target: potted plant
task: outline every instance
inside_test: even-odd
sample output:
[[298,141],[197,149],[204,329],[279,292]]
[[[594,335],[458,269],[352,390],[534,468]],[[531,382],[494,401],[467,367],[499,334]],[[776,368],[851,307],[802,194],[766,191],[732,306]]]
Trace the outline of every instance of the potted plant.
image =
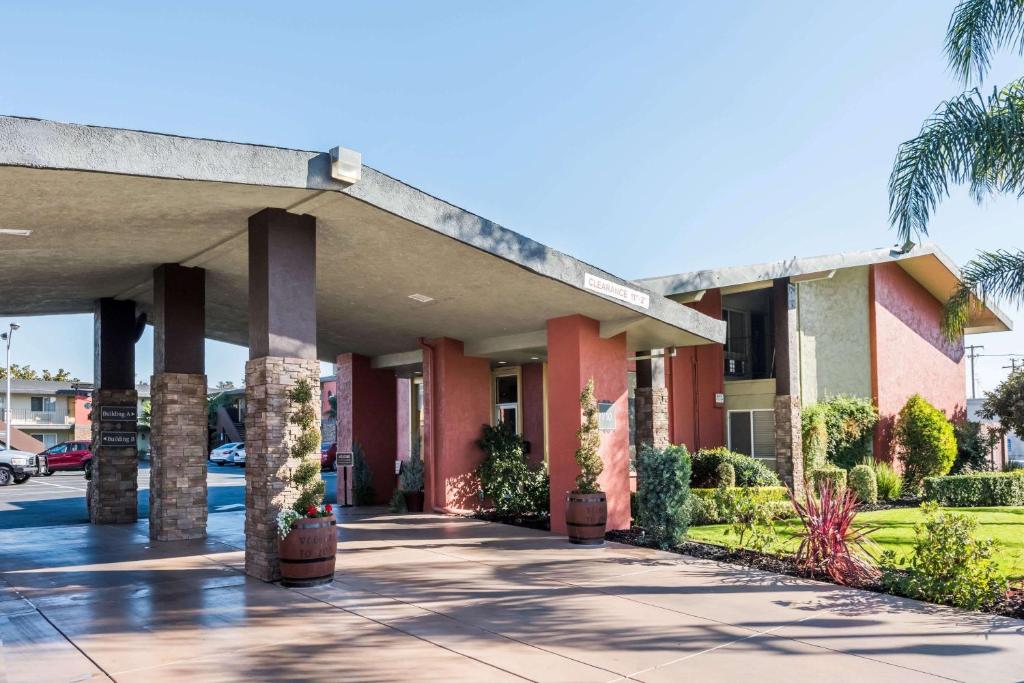
[[424,477],[423,462],[420,456],[418,445],[413,446],[410,460],[402,464],[400,476],[400,485],[407,512],[423,512],[424,506]]
[[580,469],[575,489],[567,494],[566,517],[567,534],[572,544],[603,545],[607,516],[607,503],[605,494],[601,491],[597,480],[603,469],[603,463],[599,455],[600,439],[598,420],[598,408],[594,393],[594,380],[590,378],[580,396],[580,402],[583,420],[577,434],[579,446],[575,452],[575,459]]
[[319,419],[318,406],[314,401],[312,384],[306,379],[300,379],[288,393],[292,408],[288,420],[300,430],[290,449],[291,456],[299,461],[291,476],[291,482],[298,491],[298,498],[292,506],[281,511],[277,517],[279,540],[279,558],[283,585],[299,587],[313,586],[332,582],[334,575],[337,545],[336,522],[331,506],[324,503],[325,484],[320,475],[320,434],[316,426]]

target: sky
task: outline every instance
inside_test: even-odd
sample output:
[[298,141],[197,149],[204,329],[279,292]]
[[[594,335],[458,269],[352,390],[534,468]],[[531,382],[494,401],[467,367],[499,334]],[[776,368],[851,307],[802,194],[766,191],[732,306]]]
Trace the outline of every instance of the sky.
[[[897,242],[887,220],[887,180],[898,144],[914,135],[933,108],[962,89],[945,64],[941,45],[954,0],[863,0],[853,3],[809,1],[623,2],[333,2],[290,5],[250,1],[235,3],[9,3],[0,28],[0,113],[315,150],[341,145],[361,151],[364,163],[587,262],[628,278],[885,246]],[[936,213],[929,236],[961,264],[979,249],[1017,248],[1021,207],[1015,198],[996,198],[979,207],[960,189]],[[64,367],[83,380],[92,378],[91,316],[20,318],[13,359],[39,369]],[[992,389],[1005,375],[1010,353],[1024,353],[1024,331],[969,337],[984,348],[977,362],[978,390]],[[210,382],[242,380],[246,350],[209,341],[207,363]],[[1024,59],[1007,52],[996,60],[985,89],[1024,75]],[[152,331],[137,346],[137,377],[144,381],[152,371]],[[1003,306],[1022,328],[1020,310]]]

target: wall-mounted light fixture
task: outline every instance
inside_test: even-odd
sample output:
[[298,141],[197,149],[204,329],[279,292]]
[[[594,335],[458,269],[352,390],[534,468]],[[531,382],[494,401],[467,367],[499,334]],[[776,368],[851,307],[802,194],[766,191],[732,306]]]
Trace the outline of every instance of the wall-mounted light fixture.
[[339,146],[330,150],[331,164],[331,177],[334,179],[350,185],[358,182],[361,178],[361,155],[359,152]]

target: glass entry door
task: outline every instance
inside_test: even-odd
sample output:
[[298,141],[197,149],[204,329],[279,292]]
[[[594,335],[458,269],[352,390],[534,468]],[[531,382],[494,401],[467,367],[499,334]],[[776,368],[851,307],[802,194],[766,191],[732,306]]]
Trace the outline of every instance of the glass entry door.
[[492,417],[493,423],[507,425],[517,433],[522,434],[521,411],[520,372],[519,368],[505,368],[494,371],[493,375],[492,394],[494,403]]

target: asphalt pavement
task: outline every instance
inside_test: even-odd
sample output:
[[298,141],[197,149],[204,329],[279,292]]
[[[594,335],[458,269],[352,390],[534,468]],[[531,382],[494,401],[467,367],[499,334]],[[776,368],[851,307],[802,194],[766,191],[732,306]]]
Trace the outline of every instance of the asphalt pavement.
[[[48,477],[33,477],[23,484],[0,487],[0,529],[6,529],[88,523],[85,496],[87,483],[82,472],[57,472]],[[244,469],[234,466],[210,465],[208,476],[208,505],[210,514],[244,511],[245,488]],[[140,463],[138,500],[140,520],[147,518],[149,513],[149,463]],[[334,503],[336,473],[323,472],[329,502]]]

